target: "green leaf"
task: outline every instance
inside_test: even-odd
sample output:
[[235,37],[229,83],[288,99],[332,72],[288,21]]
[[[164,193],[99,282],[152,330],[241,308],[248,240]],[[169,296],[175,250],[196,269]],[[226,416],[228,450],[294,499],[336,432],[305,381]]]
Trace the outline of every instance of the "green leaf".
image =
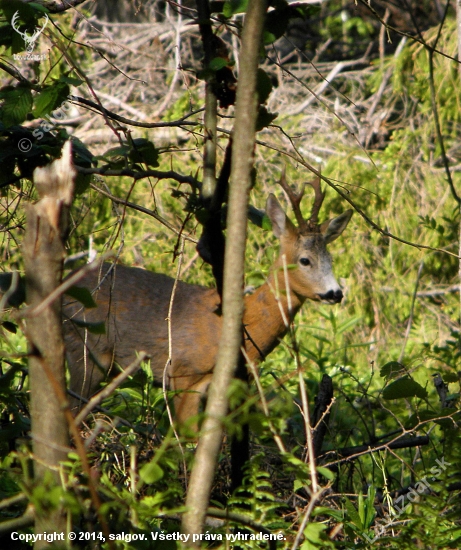
[[133,140],[134,149],[131,150],[130,155],[130,159],[135,163],[144,163],[152,167],[156,167],[159,165],[158,160],[159,153],[152,142],[144,138],[137,138]]
[[342,521],[344,518],[343,512],[342,511],[326,507],[327,506],[317,506],[319,507],[315,507],[312,513],[313,517],[320,516],[327,516],[332,517],[338,521]]
[[79,287],[74,285],[65,291],[65,294],[75,299],[81,303],[84,307],[89,309],[92,308],[96,308],[97,304],[94,300],[88,288],[83,287]]
[[103,322],[89,322],[77,319],[72,319],[72,322],[76,325],[82,328],[87,329],[90,333],[98,335],[102,335],[105,334],[105,323]]
[[36,10],[47,14],[50,13],[48,8],[40,4],[34,2],[30,2],[28,5]]
[[363,525],[360,517],[356,509],[350,500],[346,497],[344,497],[344,504],[348,515],[353,524],[361,530],[363,531]]
[[265,213],[262,219],[262,228],[267,231],[271,231],[272,229],[272,224],[270,219],[267,215]]
[[327,525],[321,524],[323,523],[319,523],[309,522],[304,531],[304,535],[309,542],[319,544],[322,542],[321,534],[327,529]]
[[447,383],[457,383],[459,379],[457,373],[453,372],[447,372],[449,373],[444,373],[442,376],[444,382]]
[[59,80],[69,85],[77,87],[84,83],[84,81],[78,78],[74,77],[65,76],[61,76]]
[[52,85],[46,87],[35,97],[33,113],[35,117],[43,117],[56,109],[65,102],[69,94],[69,86],[65,83],[60,81]]
[[319,466],[317,468],[317,472],[323,476],[330,481],[333,481],[335,478],[335,474],[329,469],[325,467]]
[[305,487],[305,483],[301,480],[299,479],[295,479],[293,483],[293,491],[295,492]]
[[22,367],[20,364],[15,363],[11,367],[4,375],[0,376],[0,392],[4,393],[9,391],[11,383],[15,377],[16,373],[20,371]]
[[406,372],[405,371],[404,365],[396,361],[390,361],[381,367],[380,372],[380,377],[388,379],[395,378],[401,375]]
[[139,472],[140,477],[145,483],[150,484],[154,483],[162,478],[164,475],[163,469],[158,465],[156,457],[154,460],[149,463],[144,465]]
[[338,325],[336,330],[336,334],[339,335],[347,331],[357,324],[362,318],[363,317],[359,315],[345,321],[345,322]]
[[222,12],[225,17],[229,18],[233,16],[234,14],[246,12],[248,4],[248,0],[226,0]]
[[115,169],[120,169],[125,167],[130,150],[128,145],[123,145],[108,149],[102,156],[97,156],[94,158],[98,159],[103,160],[109,164],[109,166]]
[[32,105],[32,95],[29,86],[19,85],[16,87],[7,87],[0,91],[0,99],[4,100],[2,108],[2,120],[6,128],[22,123],[31,111]]
[[217,71],[227,66],[229,62],[225,59],[221,57],[216,57],[210,61],[209,68],[213,71]]
[[418,383],[409,377],[403,377],[393,382],[386,387],[383,392],[383,398],[387,400],[394,399],[398,399],[414,397],[424,398],[427,397],[427,391]]
[[376,494],[376,488],[371,484],[368,488],[367,497],[365,504],[365,511],[364,524],[366,529],[370,528],[373,522],[376,515],[376,511],[374,507],[374,502]]

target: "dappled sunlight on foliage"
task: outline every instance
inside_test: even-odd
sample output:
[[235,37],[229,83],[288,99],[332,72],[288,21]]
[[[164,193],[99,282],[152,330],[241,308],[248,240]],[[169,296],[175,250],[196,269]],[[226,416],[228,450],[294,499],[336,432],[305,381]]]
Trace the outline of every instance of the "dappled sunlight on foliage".
[[[335,276],[345,296],[339,306],[307,300],[282,342],[260,364],[251,366],[249,386],[236,379],[229,389],[231,412],[222,422],[226,430],[212,491],[203,548],[233,548],[236,533],[284,533],[276,547],[285,549],[364,548],[461,548],[459,493],[461,487],[460,394],[461,353],[460,310],[460,239],[461,93],[455,7],[440,15],[435,2],[406,2],[409,13],[390,2],[331,2],[295,6],[276,1],[268,18],[258,86],[259,118],[246,252],[245,293],[250,294],[268,279],[279,245],[263,212],[269,193],[274,193],[293,220],[286,196],[278,184],[283,170],[296,187],[315,178],[310,169],[320,171],[327,194],[319,223],[354,208],[354,214],[343,236],[329,246]],[[65,140],[72,139],[78,176],[66,244],[65,275],[110,252],[109,260],[166,274],[207,288],[216,285],[212,270],[195,249],[210,215],[201,198],[204,146],[205,81],[212,75],[218,82],[217,163],[219,175],[234,120],[233,98],[243,17],[238,2],[216,3],[211,27],[224,45],[209,67],[205,67],[195,3],[149,1],[134,14],[128,2],[121,2],[133,19],[115,23],[90,13],[90,5],[60,14],[53,13],[34,50],[48,56],[39,62],[14,60],[25,44],[10,25],[12,7],[0,0],[1,59],[0,118],[0,247],[2,275],[25,271],[21,248],[25,229],[25,203],[37,201],[32,171],[59,157]],[[83,421],[79,428],[101,501],[100,516],[95,511],[81,457],[73,448],[64,466],[60,488],[32,477],[34,458],[30,429],[26,314],[8,294],[11,278],[0,279],[0,419],[0,541],[10,544],[10,531],[31,533],[35,512],[64,508],[72,532],[102,533],[100,518],[104,517],[111,533],[145,534],[145,545],[119,540],[113,548],[181,548],[177,539],[162,543],[158,533],[179,533],[196,443],[196,429],[203,421],[203,411],[180,428],[170,425],[176,392],[154,379],[148,359]],[[240,438],[249,425],[251,458],[245,469],[243,486],[231,495],[231,438]],[[310,418],[315,430],[325,423],[314,475],[310,467],[303,383],[307,389]],[[324,374],[333,380],[333,398],[316,418]],[[43,16],[32,3],[22,17],[39,26]],[[308,186],[301,207],[307,219],[315,196]],[[267,548],[267,541],[246,539],[243,548]],[[110,548],[109,543],[81,543],[84,548]],[[225,208],[220,223],[225,230]]]

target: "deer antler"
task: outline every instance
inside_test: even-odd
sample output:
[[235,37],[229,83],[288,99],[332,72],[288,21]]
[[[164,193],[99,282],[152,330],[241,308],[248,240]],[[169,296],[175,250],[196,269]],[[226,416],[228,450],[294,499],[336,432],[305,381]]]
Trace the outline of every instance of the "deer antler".
[[308,230],[308,225],[305,219],[303,218],[300,207],[300,203],[304,194],[305,188],[305,184],[303,184],[301,189],[299,193],[297,193],[287,184],[286,177],[286,169],[284,166],[279,183],[282,188],[286,193],[289,199],[293,209],[299,228],[302,232]]
[[312,209],[310,218],[307,224],[311,227],[318,225],[318,216],[319,212],[324,200],[325,196],[325,192],[322,192],[320,183],[321,181],[319,175],[316,179],[308,183],[314,189],[315,195],[314,203]]
[[[318,232],[318,215],[326,194],[322,192],[320,184],[321,180],[319,176],[315,180],[303,184],[299,193],[297,193],[287,184],[286,177],[286,172],[284,167],[281,175],[280,184],[288,196],[290,201],[301,233],[312,232]],[[302,215],[300,207],[300,203],[304,194],[306,184],[311,186],[314,190],[315,194],[315,198],[310,217],[308,220],[305,220]]]
[[15,12],[11,21],[12,28],[24,39],[28,38],[27,32],[22,32],[19,27],[19,18],[20,20],[19,10]]

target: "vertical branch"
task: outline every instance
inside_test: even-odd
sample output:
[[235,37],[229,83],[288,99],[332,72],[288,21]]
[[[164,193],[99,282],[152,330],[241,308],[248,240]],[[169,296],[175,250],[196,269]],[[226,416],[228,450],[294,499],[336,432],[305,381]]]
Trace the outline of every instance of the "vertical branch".
[[[446,154],[445,146],[439,118],[434,80],[434,55],[440,35],[448,13],[450,2],[447,1],[436,39],[435,43],[431,47],[427,47],[429,66],[429,86],[437,140],[441,150],[441,155],[447,179],[452,196],[457,204],[460,217],[459,226],[459,263],[458,270],[460,281],[461,282],[461,198],[457,192],[454,184],[449,164],[449,160]],[[458,50],[458,61],[461,61],[460,52],[461,54],[461,29],[460,0],[457,0],[456,4],[457,14]],[[461,283],[460,285],[460,304],[459,319],[461,325]],[[461,330],[460,332],[458,344],[461,349]],[[461,65],[459,65],[460,79],[461,77]]]
[[222,207],[227,195],[231,168],[232,146],[232,140],[229,140],[224,160],[219,177],[216,184],[213,195],[207,205],[208,213],[207,219],[203,224],[203,231],[197,246],[197,250],[204,261],[211,265],[216,284],[217,290],[220,297],[222,299],[223,278],[225,246],[225,240],[222,225]]
[[[26,205],[27,226],[23,245],[26,285],[26,300],[29,306],[26,316],[26,332],[29,342],[29,373],[31,400],[31,415],[35,478],[40,482],[51,483],[56,486],[61,484],[64,478],[60,469],[60,463],[66,459],[69,448],[68,428],[70,430],[87,479],[89,493],[103,532],[110,548],[115,546],[109,538],[108,526],[101,512],[101,502],[94,483],[82,439],[67,402],[64,363],[64,347],[62,332],[61,300],[56,298],[61,295],[55,292],[61,281],[65,251],[63,242],[68,229],[68,212],[72,199],[76,173],[71,164],[71,145],[68,141],[62,149],[62,157],[44,168],[37,168],[34,173],[34,181],[40,200],[34,205]],[[35,533],[54,532],[67,532],[68,526],[67,519],[62,510],[50,510],[47,505],[44,511],[36,510]],[[35,543],[35,549],[49,548],[60,544],[40,540]],[[53,294],[57,295],[53,301],[49,299]]]
[[[31,399],[31,416],[34,459],[34,472],[38,482],[61,485],[60,463],[66,459],[69,446],[68,429],[63,406],[58,395],[65,395],[64,345],[62,336],[61,309],[60,300],[55,300],[36,315],[28,316],[26,324],[26,332],[29,342],[29,372]],[[32,308],[43,302],[60,284],[65,253],[63,240],[67,230],[67,216],[73,193],[75,172],[71,164],[71,147],[68,141],[63,148],[62,157],[46,167],[35,169],[34,181],[40,200],[35,204],[26,204],[27,225],[23,247],[25,265],[27,302]],[[66,532],[66,516],[62,510],[48,510],[37,510],[35,527],[37,534],[47,531]],[[34,548],[42,548],[49,545],[44,541],[37,541]]]
[[[456,7],[457,29],[458,51],[458,67],[459,79],[461,82],[461,0],[456,0]],[[461,204],[458,200],[459,212],[459,246],[458,250],[459,262],[458,273],[460,290],[459,291],[459,298],[460,304],[459,317],[460,327],[461,325]],[[459,344],[461,349],[461,335],[460,337]]]
[[179,279],[180,279],[182,263],[184,255],[185,238],[181,237],[180,242],[180,247],[179,258],[176,275],[171,293],[169,304],[167,320],[168,334],[168,358],[163,371],[162,384],[162,388],[168,417],[178,444],[183,460],[183,469],[186,481],[187,481],[187,469],[184,452],[173,418],[173,414],[171,409],[167,390],[168,382],[167,382],[173,354],[173,338],[172,323],[174,300]]
[[[216,152],[217,112],[217,99],[213,89],[213,75],[206,75],[205,100],[204,133],[205,136],[204,157],[203,171],[202,198],[206,202],[211,201],[215,191],[216,183]],[[199,23],[199,27],[204,50],[204,59],[203,63],[206,71],[209,67],[210,63],[214,56],[214,37],[211,26],[209,0],[197,0],[197,8]]]
[[[223,430],[221,419],[226,414],[228,406],[228,389],[237,365],[242,337],[244,257],[246,239],[248,198],[251,185],[251,178],[257,111],[256,79],[266,4],[265,0],[254,0],[249,3],[243,31],[239,83],[237,91],[236,114],[234,133],[231,178],[229,194],[227,226],[227,242],[225,258],[223,298],[223,324],[216,366],[210,386],[205,418],[197,449],[195,461],[192,471],[186,501],[187,510],[183,517],[182,528],[186,534],[197,534],[202,532],[222,438]],[[190,541],[189,545],[193,546],[198,544]]]
[[175,44],[174,48],[175,52],[175,71],[167,93],[160,105],[152,116],[159,117],[168,106],[174,93],[182,69],[181,56],[181,33],[183,21],[182,16],[182,0],[177,0],[177,5],[179,9],[177,11],[177,18],[174,22],[170,12],[170,4],[166,2],[166,15],[169,20],[170,18],[175,29]]

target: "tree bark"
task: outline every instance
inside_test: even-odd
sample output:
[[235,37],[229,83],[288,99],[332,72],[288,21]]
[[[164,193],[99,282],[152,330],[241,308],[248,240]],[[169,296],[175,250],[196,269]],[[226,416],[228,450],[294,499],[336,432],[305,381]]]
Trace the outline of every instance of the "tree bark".
[[[23,247],[26,282],[26,300],[29,307],[26,316],[26,333],[29,343],[29,354],[30,406],[34,460],[35,481],[48,487],[62,485],[62,473],[60,463],[66,459],[69,448],[68,426],[64,415],[65,401],[65,387],[64,346],[62,337],[61,300],[57,300],[35,314],[34,310],[61,283],[64,254],[63,239],[67,230],[67,216],[72,197],[75,173],[71,165],[71,149],[69,141],[63,148],[62,158],[43,168],[37,168],[34,173],[34,181],[40,200],[35,204],[26,204],[27,224]],[[50,508],[48,504],[41,509],[36,509],[35,533],[51,532],[66,533],[66,517],[60,506]],[[34,548],[53,547],[53,543],[37,541]]]
[[228,410],[228,390],[237,365],[242,338],[244,260],[246,239],[248,199],[251,182],[257,111],[256,79],[266,6],[265,0],[254,0],[249,3],[243,31],[236,105],[236,116],[233,140],[233,149],[228,208],[223,297],[223,327],[217,361],[209,391],[203,426],[197,449],[195,461],[192,471],[186,501],[187,510],[183,517],[182,528],[184,533],[191,535],[188,543],[189,547],[199,547],[200,543],[192,536],[202,533],[223,433],[222,418]]

